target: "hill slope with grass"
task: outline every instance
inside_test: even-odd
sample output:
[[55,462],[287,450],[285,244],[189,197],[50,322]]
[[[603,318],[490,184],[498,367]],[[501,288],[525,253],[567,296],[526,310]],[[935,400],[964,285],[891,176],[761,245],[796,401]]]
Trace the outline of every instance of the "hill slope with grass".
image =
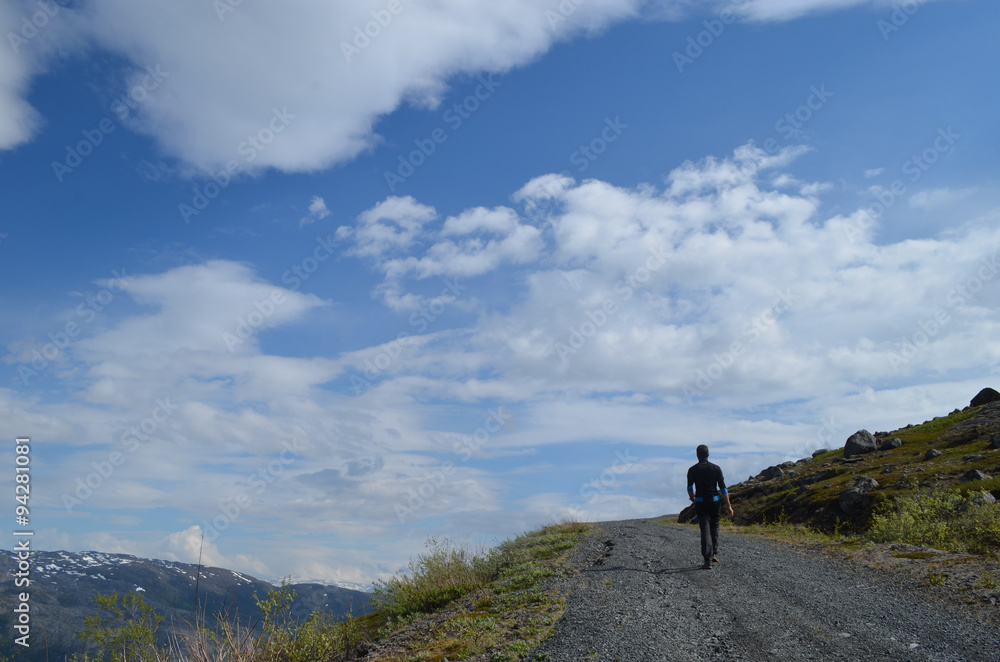
[[[782,522],[805,525],[820,532],[855,534],[881,532],[885,538],[918,544],[949,544],[952,550],[994,553],[1000,549],[1000,530],[991,529],[996,520],[993,501],[1000,496],[1000,400],[995,400],[892,431],[870,434],[861,429],[849,439],[868,444],[845,443],[845,447],[818,453],[809,458],[770,467],[746,481],[729,486],[736,513],[732,523],[742,525]],[[679,521],[689,521],[695,516],[691,506],[680,513]]]

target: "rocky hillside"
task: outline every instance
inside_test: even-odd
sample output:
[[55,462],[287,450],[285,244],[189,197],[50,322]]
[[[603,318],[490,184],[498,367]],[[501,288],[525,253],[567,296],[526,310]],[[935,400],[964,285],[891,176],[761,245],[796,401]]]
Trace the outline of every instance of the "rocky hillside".
[[[863,531],[869,524],[873,511],[888,499],[934,487],[953,487],[965,492],[984,491],[982,499],[1000,498],[1000,392],[985,388],[964,408],[922,423],[887,432],[858,431],[846,440],[842,448],[817,452],[810,457],[769,467],[756,476],[730,487],[737,525],[785,519],[793,523],[802,523],[822,531]],[[679,521],[688,521],[694,517],[693,506],[680,513]]]
[[[32,617],[31,650],[12,645],[9,609],[0,614],[0,659],[18,652],[14,660],[61,660],[82,648],[76,633],[83,627],[83,617],[95,614],[94,595],[138,591],[166,620],[160,629],[164,641],[172,623],[182,627],[195,621],[197,583],[197,602],[206,615],[208,628],[214,627],[214,616],[224,610],[246,622],[260,618],[253,595],[263,598],[276,587],[272,584],[240,573],[220,568],[202,567],[192,564],[147,559],[121,554],[58,551],[33,553],[30,588]],[[291,584],[296,596],[292,609],[293,615],[302,620],[317,609],[338,617],[352,609],[355,614],[364,613],[369,605],[369,593],[313,583]],[[18,564],[10,551],[1,551],[0,572],[7,579],[0,584],[0,604],[15,604],[13,575]]]

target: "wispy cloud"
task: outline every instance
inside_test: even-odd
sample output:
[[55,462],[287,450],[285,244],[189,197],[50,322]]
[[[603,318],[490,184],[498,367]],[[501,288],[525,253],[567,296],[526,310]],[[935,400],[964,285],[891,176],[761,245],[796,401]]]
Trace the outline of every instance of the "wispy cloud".
[[928,210],[945,207],[955,204],[967,198],[976,192],[975,188],[970,187],[960,189],[942,188],[938,188],[921,191],[912,195],[909,199],[909,207],[918,208]]
[[308,209],[308,214],[301,219],[300,218],[299,227],[311,224],[328,217],[332,214],[327,207],[324,198],[315,195],[311,200]]

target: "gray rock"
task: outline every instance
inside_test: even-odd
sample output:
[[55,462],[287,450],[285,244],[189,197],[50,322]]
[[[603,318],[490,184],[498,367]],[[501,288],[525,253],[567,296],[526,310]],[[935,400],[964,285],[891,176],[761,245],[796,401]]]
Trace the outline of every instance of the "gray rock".
[[990,444],[989,449],[993,450],[1000,449],[1000,433],[996,433],[998,434],[993,434],[990,438]]
[[[830,449],[825,448],[821,448],[816,450],[812,453],[811,457],[814,458],[829,451]],[[996,436],[1000,437],[1000,434]]]
[[1000,400],[1000,392],[988,387],[983,389],[974,397],[970,403],[970,407],[975,407],[992,402]]
[[874,437],[866,430],[862,429],[850,436],[847,440],[844,447],[844,457],[849,458],[869,453],[877,450],[877,443]]
[[975,505],[994,505],[997,503],[997,499],[989,492],[985,490],[982,490],[970,496],[970,502]]
[[903,445],[902,440],[897,437],[884,440],[878,445],[878,450],[891,450],[899,447]]
[[977,470],[970,470],[961,476],[960,481],[965,482],[986,480],[990,477],[981,471]]
[[953,497],[953,502],[958,512],[967,512],[971,506],[988,505],[996,505],[996,500],[990,492],[983,490],[974,493],[970,493],[965,500],[958,496]]
[[854,487],[860,488],[866,493],[879,487],[879,483],[873,478],[863,475],[856,478]]
[[929,449],[924,456],[924,460],[928,460],[933,459],[943,454],[935,449]]
[[784,472],[780,466],[770,466],[762,471],[758,476],[764,480],[769,480],[784,477]]
[[963,456],[962,460],[965,462],[975,462],[983,459],[983,456],[978,454],[972,454]]
[[880,485],[873,478],[866,476],[860,476],[856,480],[853,486],[841,493],[838,499],[838,503],[842,511],[847,514],[851,514],[861,509],[870,505],[870,499],[867,494]]

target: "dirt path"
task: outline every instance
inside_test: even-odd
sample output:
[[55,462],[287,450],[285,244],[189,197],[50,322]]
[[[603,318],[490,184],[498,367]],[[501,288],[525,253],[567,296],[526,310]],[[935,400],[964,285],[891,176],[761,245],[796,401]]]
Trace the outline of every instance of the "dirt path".
[[559,581],[559,587],[568,597],[568,607],[553,636],[532,653],[554,662],[585,660],[634,662],[703,660],[773,662],[792,660],[883,660],[1000,661],[1000,633],[937,604],[929,604],[905,586],[905,580],[811,552],[794,550],[751,536],[722,534],[720,561],[713,570],[701,570],[697,530],[636,520],[605,523],[576,550],[573,561],[580,574]]

